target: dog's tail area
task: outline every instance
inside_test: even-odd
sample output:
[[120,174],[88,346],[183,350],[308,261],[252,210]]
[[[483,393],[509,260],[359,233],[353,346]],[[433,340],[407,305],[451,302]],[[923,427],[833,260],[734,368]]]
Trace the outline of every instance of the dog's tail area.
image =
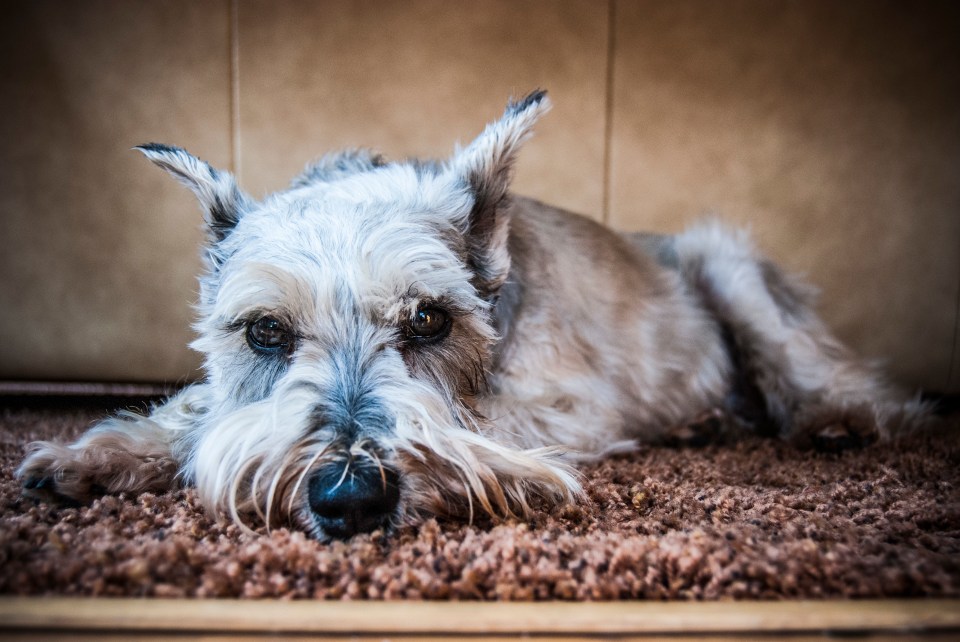
[[856,356],[831,333],[814,310],[814,290],[796,277],[785,273],[759,254],[745,231],[730,229],[714,220],[705,221],[675,237],[672,248],[678,269],[730,332],[743,367],[762,392],[768,413],[780,427],[781,434],[801,443],[811,440],[829,449],[832,442],[865,444],[878,437],[887,439],[924,426],[930,417],[929,405],[889,384],[876,365]]

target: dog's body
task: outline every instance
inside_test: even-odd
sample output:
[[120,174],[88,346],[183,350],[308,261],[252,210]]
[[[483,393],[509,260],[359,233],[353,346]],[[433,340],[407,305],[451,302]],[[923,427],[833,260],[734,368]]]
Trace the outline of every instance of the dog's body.
[[209,507],[240,522],[256,513],[268,526],[288,519],[318,537],[342,536],[421,518],[425,513],[472,512],[475,504],[494,516],[529,510],[530,499],[567,500],[580,488],[568,455],[597,456],[643,441],[695,441],[728,426],[770,422],[783,437],[830,447],[864,443],[923,420],[925,408],[885,383],[834,339],[811,310],[806,291],[755,252],[745,235],[710,222],[673,237],[619,235],[587,219],[506,193],[517,149],[549,102],[540,91],[508,107],[504,117],[446,163],[386,163],[370,153],[352,152],[326,157],[295,180],[290,188],[258,204],[241,192],[232,178],[176,148],[150,145],[139,149],[195,191],[208,216],[208,273],[201,278],[197,349],[206,355],[206,377],[145,417],[127,416],[102,422],[73,446],[39,443],[19,471],[28,492],[84,499],[97,492],[162,491],[179,482],[194,484]]

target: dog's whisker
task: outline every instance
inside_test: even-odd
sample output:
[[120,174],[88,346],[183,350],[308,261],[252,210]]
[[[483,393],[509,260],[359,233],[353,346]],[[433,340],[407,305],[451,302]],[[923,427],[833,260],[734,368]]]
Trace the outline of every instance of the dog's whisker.
[[272,522],[274,511],[274,504],[278,487],[282,479],[285,478],[293,460],[297,459],[299,451],[304,447],[299,445],[285,455],[278,466],[276,466],[267,493],[265,508],[266,516],[265,523],[267,531],[271,531]]
[[345,459],[343,471],[339,479],[332,488],[332,490],[336,490],[338,488],[344,483],[348,474],[351,470],[351,466],[353,462],[353,457],[351,456]]
[[303,467],[299,475],[289,496],[287,513],[292,514],[293,512],[293,504],[303,480],[311,469],[322,456],[324,456],[328,451],[330,445],[318,450]]
[[[266,523],[267,530],[269,533],[269,519],[260,506],[259,496],[261,480],[265,467],[261,465],[256,468],[251,483],[251,496],[253,508],[260,520]],[[267,506],[267,512],[269,512],[269,506]]]
[[266,517],[264,521],[267,532],[271,532],[274,509],[274,504],[276,497],[276,491],[281,480],[285,475],[287,468],[286,459],[283,464],[277,467],[272,476],[265,501],[265,511]]
[[381,481],[383,491],[386,492],[388,484],[385,470],[381,460],[373,451],[364,451],[367,455],[367,456],[373,460],[377,468]]
[[246,524],[242,518],[238,509],[237,500],[241,483],[247,472],[251,466],[255,465],[254,460],[249,460],[238,472],[230,486],[228,496],[228,503],[229,513],[234,523],[245,533],[249,535],[255,534],[255,531]]

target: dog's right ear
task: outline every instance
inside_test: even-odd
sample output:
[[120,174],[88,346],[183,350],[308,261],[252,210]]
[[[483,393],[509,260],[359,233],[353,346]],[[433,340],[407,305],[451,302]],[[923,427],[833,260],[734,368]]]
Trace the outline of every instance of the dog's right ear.
[[484,297],[496,292],[506,279],[510,265],[507,244],[509,222],[504,207],[517,154],[523,142],[529,138],[534,124],[540,116],[550,109],[551,103],[544,90],[538,90],[517,101],[511,101],[500,119],[492,123],[467,147],[457,151],[446,166],[467,185],[474,199],[474,205],[465,222],[465,237],[468,247],[468,262],[475,275],[475,285]]
[[164,169],[193,192],[201,204],[211,239],[215,242],[223,240],[233,229],[245,210],[250,207],[252,200],[240,190],[233,175],[229,172],[217,170],[204,161],[192,155],[183,149],[156,143],[150,143],[134,147],[155,164]]

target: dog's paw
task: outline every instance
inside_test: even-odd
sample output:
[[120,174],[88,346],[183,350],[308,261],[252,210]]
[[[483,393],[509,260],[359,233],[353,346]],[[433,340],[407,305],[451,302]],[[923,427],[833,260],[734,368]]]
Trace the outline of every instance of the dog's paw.
[[61,493],[57,491],[57,484],[53,476],[33,476],[22,479],[22,492],[24,496],[39,501],[58,504],[70,507],[75,507],[81,505],[81,502],[74,498]]
[[813,445],[816,449],[822,452],[841,452],[847,450],[864,448],[878,440],[877,430],[863,429],[842,420],[821,426],[811,437]]
[[177,474],[179,466],[170,451],[170,443],[160,437],[168,437],[165,433],[128,421],[104,423],[90,431],[74,444],[66,445],[50,442],[36,442],[30,445],[28,455],[17,472],[25,496],[60,503],[85,503],[100,495],[124,493],[163,492],[178,485]]
[[866,410],[862,411],[847,409],[822,409],[814,413],[809,413],[803,420],[794,440],[812,447],[819,451],[836,453],[863,448],[876,442],[881,435],[875,416]]
[[703,447],[717,441],[725,431],[728,419],[725,413],[717,407],[701,413],[689,421],[670,428],[664,435],[664,440],[667,445],[675,447]]
[[39,442],[31,446],[32,451],[17,471],[17,476],[21,483],[23,495],[37,500],[73,506],[86,502],[96,495],[104,494],[105,490],[98,484],[98,478],[101,472],[94,468],[77,453],[71,452],[71,448],[47,442]]
[[132,419],[110,419],[93,428],[71,445],[49,442],[35,442],[29,446],[27,456],[16,473],[25,496],[58,503],[85,503],[100,495],[124,493],[162,492],[178,485],[177,473],[180,467],[171,452],[171,431],[165,430],[147,418]]

